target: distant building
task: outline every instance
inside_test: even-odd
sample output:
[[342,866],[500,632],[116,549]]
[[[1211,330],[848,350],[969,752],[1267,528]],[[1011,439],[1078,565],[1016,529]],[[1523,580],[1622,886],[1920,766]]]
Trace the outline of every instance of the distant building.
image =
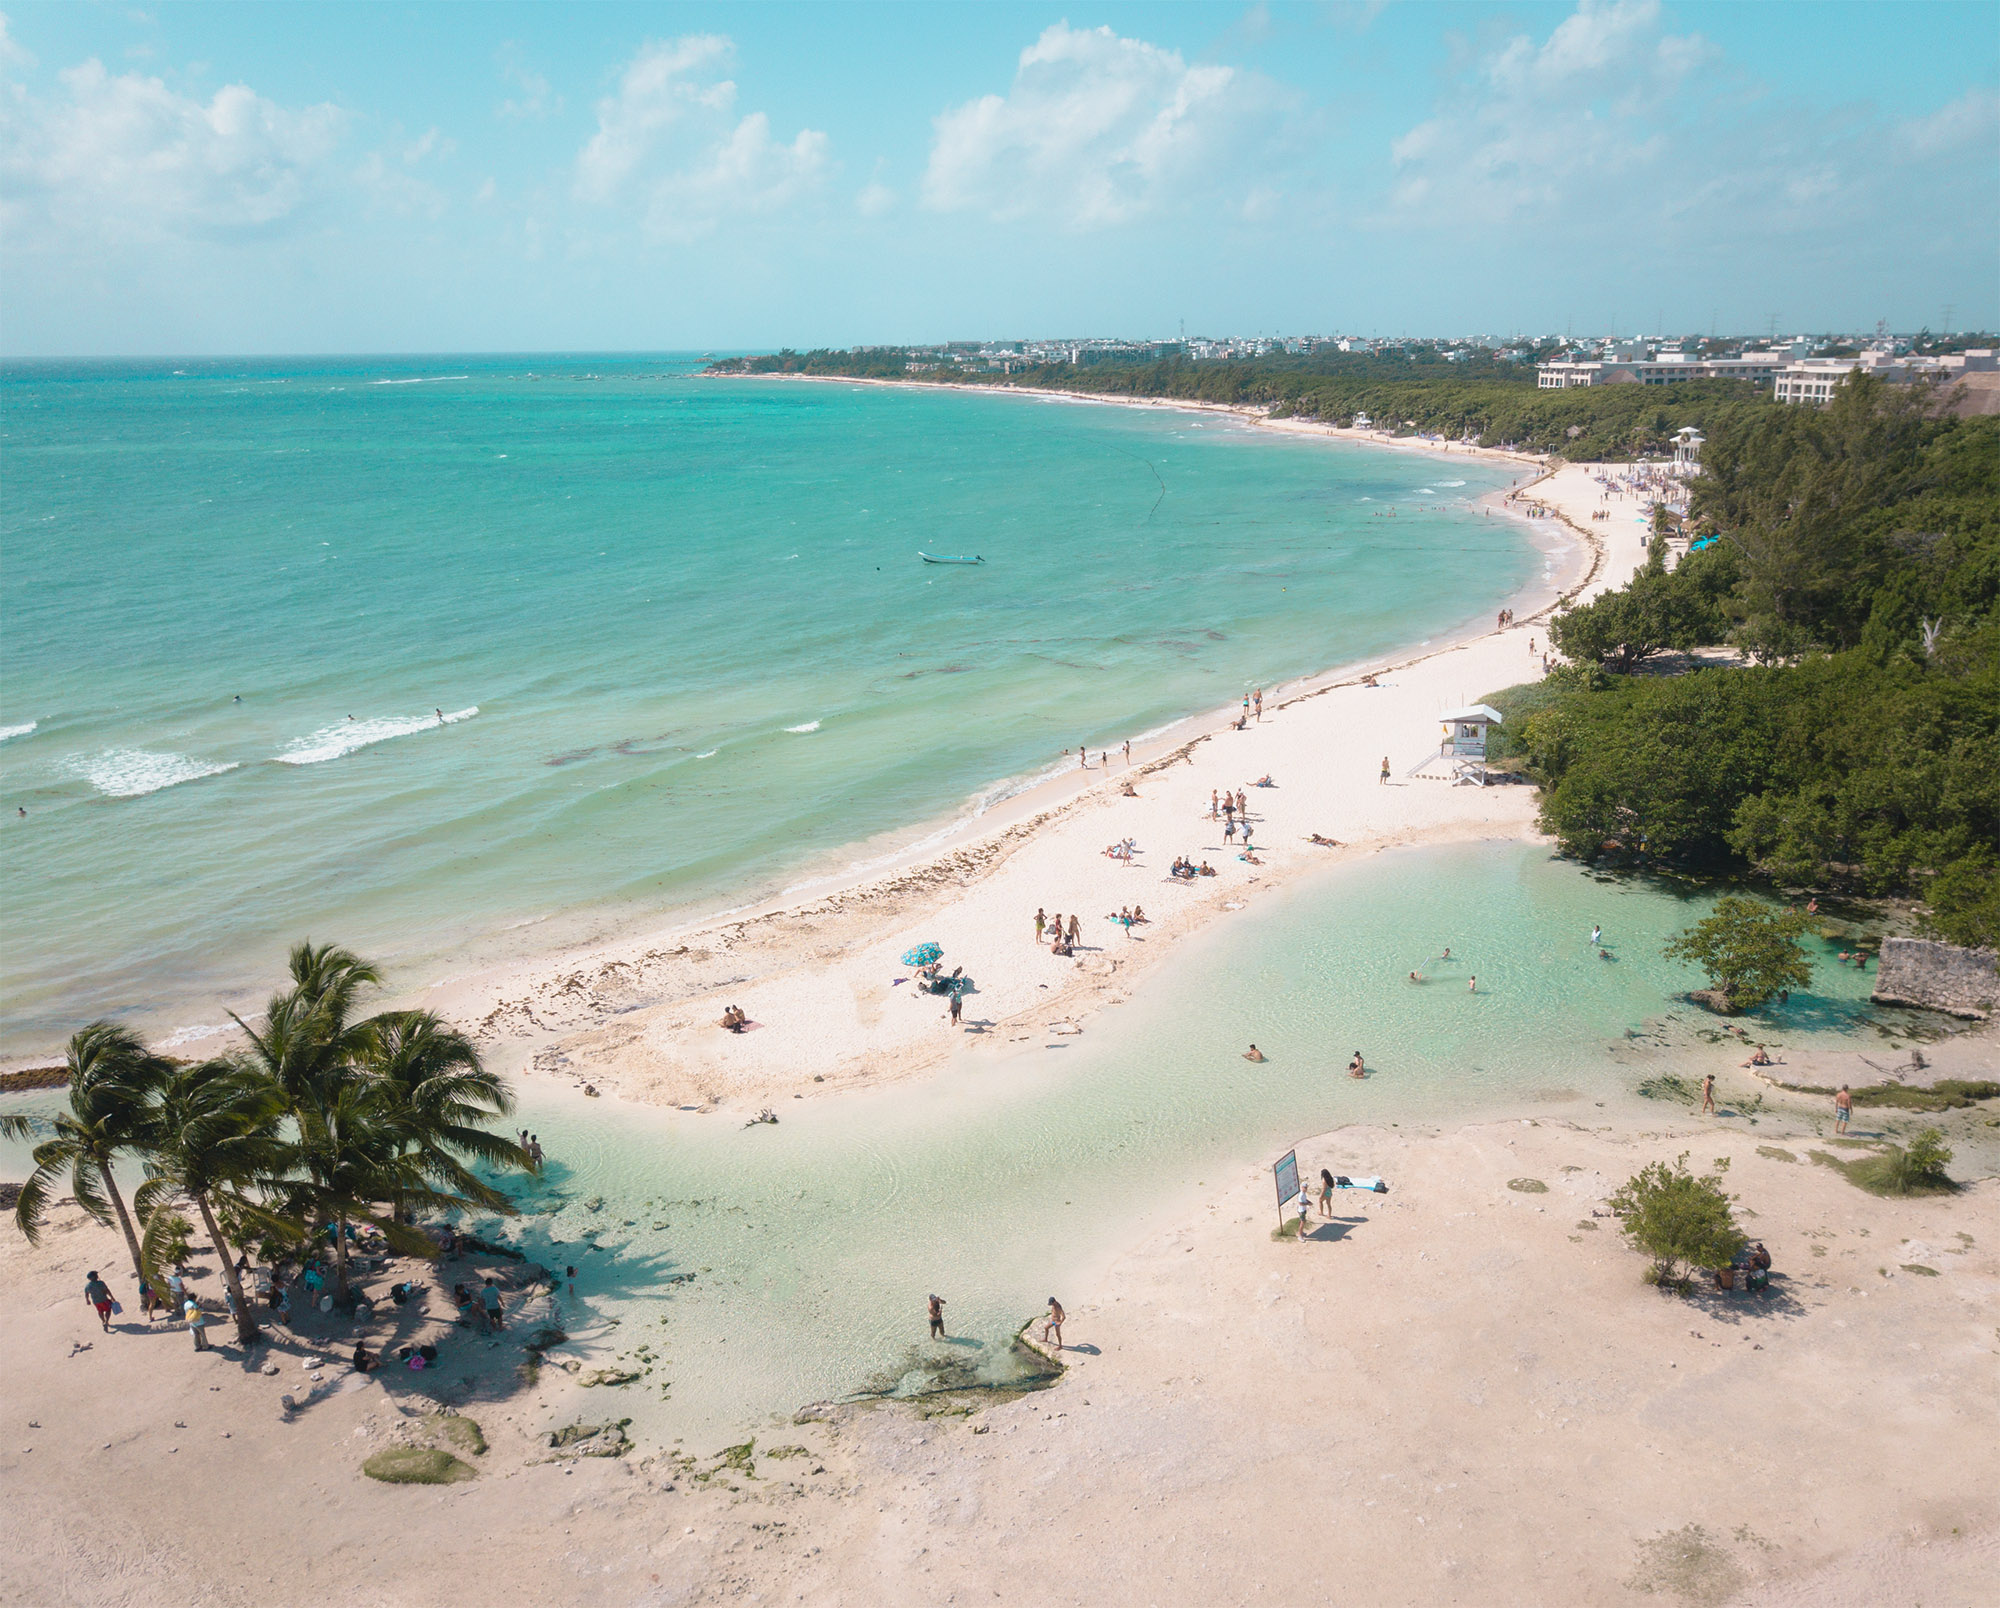
[[1940,357],[1899,357],[1889,350],[1871,349],[1850,357],[1804,359],[1784,366],[1775,377],[1774,394],[1777,402],[1826,406],[1840,386],[1851,374],[1862,373],[1893,383],[1913,383],[1920,380],[1950,382],[1969,374],[1984,374],[2000,370],[2000,356],[1990,349],[1969,351]]
[[1670,350],[1654,357],[1638,357],[1613,361],[1561,359],[1538,364],[1538,388],[1562,389],[1580,386],[1632,383],[1663,385],[1698,379],[1732,378],[1767,384],[1788,361],[1782,353],[1748,352],[1733,358],[1701,358]]

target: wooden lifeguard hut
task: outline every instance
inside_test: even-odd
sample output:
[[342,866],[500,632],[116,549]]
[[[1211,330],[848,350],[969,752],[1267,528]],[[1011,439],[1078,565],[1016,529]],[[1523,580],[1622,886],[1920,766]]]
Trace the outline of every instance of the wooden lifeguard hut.
[[1489,706],[1479,704],[1443,712],[1439,717],[1442,727],[1439,759],[1450,763],[1453,784],[1468,783],[1484,786],[1487,780],[1486,763],[1490,727],[1505,724],[1503,715]]

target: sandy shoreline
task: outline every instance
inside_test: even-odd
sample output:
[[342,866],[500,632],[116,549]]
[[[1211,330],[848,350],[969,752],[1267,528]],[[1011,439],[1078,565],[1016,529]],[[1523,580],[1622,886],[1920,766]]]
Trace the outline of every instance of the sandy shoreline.
[[[936,1066],[960,1046],[923,1007],[889,993],[899,953],[923,938],[937,941],[978,980],[967,1000],[968,1037],[997,1045],[1088,1014],[1186,933],[1257,893],[1356,852],[1396,843],[1521,834],[1533,820],[1526,788],[1456,789],[1402,775],[1434,745],[1436,711],[1539,673],[1540,621],[1562,596],[1602,587],[1608,574],[1587,513],[1599,496],[1586,468],[1574,465],[1534,484],[1532,499],[1563,517],[1523,522],[1545,554],[1544,575],[1512,600],[1518,623],[1506,634],[1475,624],[1458,636],[1265,689],[1264,719],[1243,734],[1228,730],[1229,709],[1190,716],[1110,765],[1049,776],[979,815],[921,825],[856,869],[825,870],[756,905],[720,912],[668,912],[637,932],[576,948],[536,952],[441,978],[403,979],[399,1003],[421,1003],[477,1031],[495,1064],[515,1074],[549,1073],[647,1102],[704,1108],[912,1075]],[[1280,786],[1252,791],[1260,866],[1227,855],[1206,821],[1209,788],[1238,788],[1268,772]],[[1037,907],[1084,913],[1086,928],[1078,960],[1062,962],[1021,939]],[[1153,919],[1138,942],[1109,946],[1102,913],[1137,900]],[[1175,852],[1205,857],[1221,874],[1189,888],[1163,876]],[[1328,754],[1351,744],[1392,760],[1394,786],[1376,787],[1373,761],[1333,767]],[[760,1029],[737,1037],[712,1026],[725,1002],[744,1007]],[[213,1054],[231,1038],[181,1033],[175,1054]],[[1136,868],[1103,859],[1105,841],[1139,839]],[[1343,843],[1331,851],[1302,841],[1314,831]],[[1495,493],[1488,517],[1514,517]],[[1381,675],[1379,689],[1359,686],[1366,670]],[[1141,796],[1128,800],[1118,789],[1129,778]]]

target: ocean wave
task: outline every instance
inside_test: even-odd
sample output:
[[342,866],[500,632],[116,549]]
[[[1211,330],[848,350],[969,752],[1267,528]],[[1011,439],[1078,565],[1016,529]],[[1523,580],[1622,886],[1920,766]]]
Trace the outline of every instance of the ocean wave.
[[476,705],[439,716],[389,717],[345,721],[324,727],[310,735],[297,739],[283,752],[276,756],[279,762],[294,765],[322,763],[376,743],[473,718],[480,712]]
[[820,722],[815,720],[802,724],[784,728],[787,733],[804,734],[814,732],[820,729]]
[[719,752],[719,748],[706,751],[694,753],[693,757],[698,760],[713,757]]
[[1438,482],[1439,486],[1456,488],[1466,485],[1466,482],[1462,480],[1443,480]]
[[237,1030],[236,1024],[232,1022],[212,1025],[196,1024],[180,1028],[157,1043],[154,1047],[159,1050],[171,1050],[186,1044]]
[[235,763],[211,763],[178,754],[126,749],[106,751],[94,756],[80,756],[71,763],[74,770],[106,797],[139,797],[185,782],[238,769]]
[[37,729],[38,722],[33,719],[23,724],[8,726],[0,726],[0,743],[15,737],[29,734]]
[[470,379],[468,374],[437,376],[396,379],[388,378],[369,381],[368,384],[381,386],[417,384]]

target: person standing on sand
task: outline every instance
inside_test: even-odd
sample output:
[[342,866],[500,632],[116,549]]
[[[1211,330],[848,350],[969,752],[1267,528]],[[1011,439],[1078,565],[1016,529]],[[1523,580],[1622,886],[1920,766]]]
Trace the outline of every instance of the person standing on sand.
[[196,1301],[190,1296],[184,1304],[184,1317],[193,1338],[195,1352],[204,1352],[212,1349],[206,1341],[204,1331],[206,1323],[206,1316]]
[[1046,917],[1043,909],[1038,907],[1034,920],[1035,932],[1035,940],[1038,946],[1042,943],[1046,925]]
[[1236,828],[1234,819],[1232,814],[1226,821],[1225,830],[1225,840],[1226,846],[1233,846]]
[[1319,1204],[1322,1217],[1331,1219],[1331,1202],[1335,1186],[1333,1176],[1328,1169],[1322,1168],[1320,1173],[1321,1185],[1319,1197]]
[[1378,781],[1378,785],[1386,785],[1390,777],[1391,771],[1389,758],[1386,754],[1382,759]]
[[1307,1241],[1309,1216],[1311,1203],[1309,1192],[1301,1188],[1297,1197],[1297,1214],[1296,1237],[1298,1242],[1303,1244]]
[[84,1293],[87,1303],[91,1305],[99,1318],[103,1332],[110,1333],[110,1318],[115,1304],[111,1290],[100,1277],[97,1270],[91,1270],[88,1274]]
[[1261,723],[1262,692],[1260,688],[1256,688],[1253,694],[1255,710],[1255,718]]
[[1843,1134],[1847,1132],[1852,1110],[1852,1099],[1848,1084],[1843,1084],[1834,1097],[1834,1102],[1836,1121],[1836,1133]]
[[1078,750],[1081,768],[1088,769],[1088,760],[1087,749],[1080,745]]
[[956,989],[950,994],[949,1009],[949,1023],[953,1028],[961,1027],[962,999],[960,993]]
[[1128,765],[1130,764],[1131,750],[1131,744],[1129,738],[1123,742],[1123,752],[1124,762]]
[[489,1328],[495,1332],[504,1328],[501,1295],[493,1278],[487,1277],[484,1282],[481,1298]]
[[1078,916],[1072,912],[1068,918],[1067,935],[1069,942],[1073,945],[1077,942],[1080,936],[1080,922]]
[[1047,1315],[1043,1337],[1044,1343],[1052,1343],[1057,1351],[1063,1350],[1062,1328],[1066,1315],[1061,1303],[1052,1295],[1047,1302]]
[[1220,819],[1220,812],[1219,791],[1212,788],[1211,793],[1211,803],[1210,820]]
[[932,1293],[927,1298],[929,1330],[930,1339],[945,1339],[944,1317],[943,1310],[946,1303],[943,1299]]
[[1717,1109],[1713,1094],[1715,1081],[1715,1075],[1711,1072],[1705,1075],[1703,1085],[1701,1111],[1705,1113],[1715,1112]]

